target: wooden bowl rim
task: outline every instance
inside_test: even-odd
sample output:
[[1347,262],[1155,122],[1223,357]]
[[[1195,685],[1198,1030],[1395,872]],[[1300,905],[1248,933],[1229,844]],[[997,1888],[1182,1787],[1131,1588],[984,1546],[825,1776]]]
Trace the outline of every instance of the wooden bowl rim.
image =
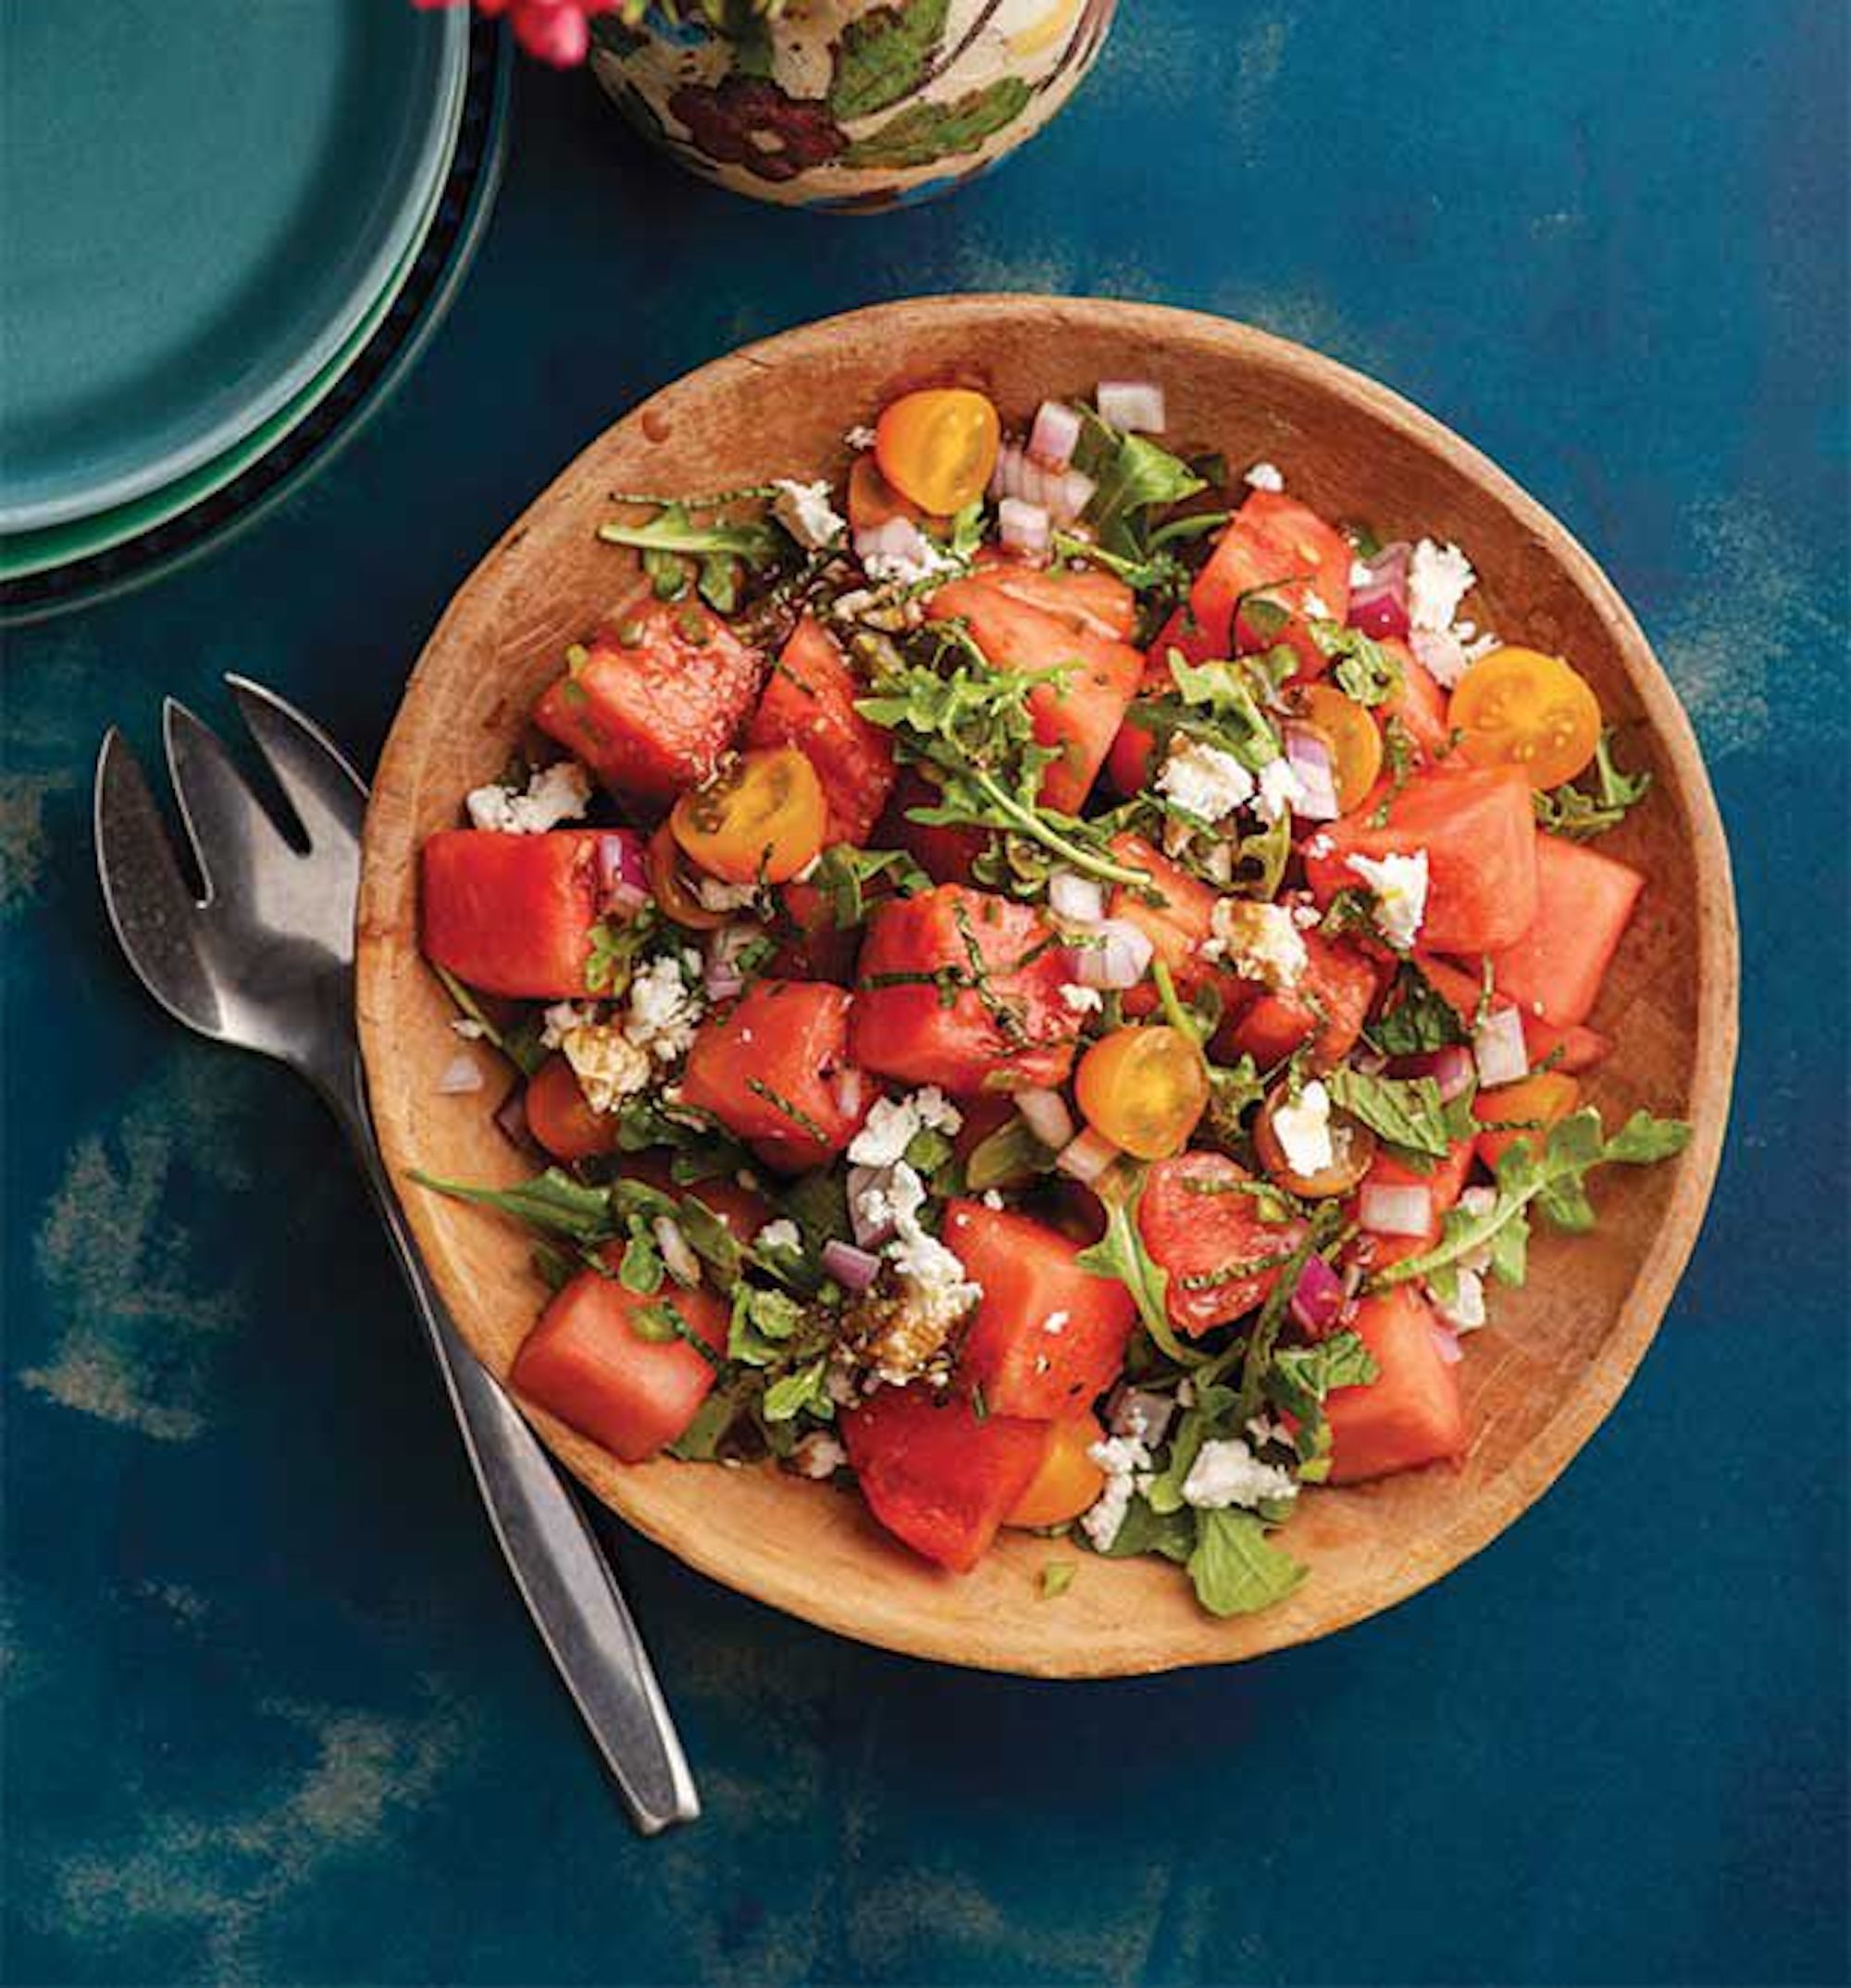
[[391,929],[383,851],[412,832],[400,801],[402,768],[418,751],[420,708],[433,694],[437,657],[479,585],[545,513],[583,458],[620,429],[662,427],[739,374],[774,372],[856,341],[903,354],[908,331],[925,314],[963,323],[973,337],[1025,315],[1057,322],[1068,315],[1121,332],[1128,346],[1145,339],[1278,373],[1336,397],[1441,460],[1504,510],[1594,608],[1674,775],[1687,830],[1698,938],[1696,1036],[1688,1113],[1694,1130],[1663,1214],[1599,1350],[1522,1452],[1445,1527],[1399,1561],[1379,1596],[1266,1630],[1267,1615],[1240,1619],[1246,1634],[1231,1648],[1228,1623],[1210,1618],[1147,1650],[1049,1649],[1044,1634],[1014,1645],[1002,1623],[995,1639],[977,1646],[915,1609],[887,1605],[872,1615],[851,1592],[816,1588],[770,1560],[762,1566],[710,1528],[665,1524],[625,1497],[626,1469],[545,1413],[521,1406],[558,1458],[602,1501],[685,1563],[747,1596],[857,1641],[953,1665],[1056,1678],[1127,1675],[1245,1659],[1325,1635],[1403,1602],[1491,1542],[1547,1490],[1610,1411],[1644,1358],[1695,1246],[1719,1167],[1728,1118],[1738,1032],[1739,940],[1729,855],[1720,815],[1691,723],[1635,618],[1605,572],[1567,528],[1486,456],[1412,402],[1334,360],[1249,325],[1179,307],[1108,299],[987,292],[920,297],[871,305],[791,328],[713,360],[645,398],[568,463],[492,546],[456,593],[420,653],[381,754],[364,838],[355,996],[362,1049],[381,1149],[414,1235],[447,1298],[447,1266],[426,1197],[404,1189],[413,1164],[391,1096],[391,1038],[379,1013],[393,963],[405,940]]

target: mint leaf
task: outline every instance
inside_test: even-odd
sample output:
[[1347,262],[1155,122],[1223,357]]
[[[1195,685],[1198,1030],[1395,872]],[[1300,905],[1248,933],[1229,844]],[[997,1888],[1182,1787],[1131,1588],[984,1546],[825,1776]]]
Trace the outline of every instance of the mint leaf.
[[1424,1054],[1450,1045],[1469,1043],[1471,1036],[1454,1009],[1416,964],[1402,961],[1383,1013],[1364,1031],[1372,1045],[1385,1057]]
[[1329,621],[1316,620],[1309,624],[1314,643],[1326,657],[1335,659],[1331,677],[1336,687],[1355,702],[1369,707],[1379,706],[1400,693],[1405,677],[1398,658],[1360,631]]
[[1330,1073],[1325,1080],[1332,1100],[1390,1144],[1432,1158],[1446,1158],[1450,1149],[1446,1106],[1434,1078],[1398,1078],[1368,1075],[1345,1064]]
[[1199,1601],[1207,1611],[1222,1617],[1261,1610],[1291,1594],[1305,1577],[1306,1569],[1267,1540],[1265,1523],[1254,1513],[1230,1508],[1199,1512],[1197,1544],[1186,1566]]

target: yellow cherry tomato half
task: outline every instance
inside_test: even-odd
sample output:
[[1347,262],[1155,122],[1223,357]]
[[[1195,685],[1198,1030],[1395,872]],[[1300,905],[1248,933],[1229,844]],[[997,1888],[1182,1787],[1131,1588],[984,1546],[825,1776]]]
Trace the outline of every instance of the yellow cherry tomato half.
[[927,513],[951,515],[983,495],[994,469],[1000,450],[1000,424],[996,407],[985,395],[966,389],[937,389],[912,392],[890,404],[878,417],[875,455],[881,473],[899,493]]
[[1089,1048],[1079,1066],[1075,1084],[1079,1105],[1089,1124],[1109,1143],[1139,1159],[1157,1160],[1182,1150],[1207,1105],[1210,1088],[1206,1067],[1199,1045],[1172,1026],[1160,1025],[1123,1026]]
[[1517,1144],[1538,1144],[1545,1130],[1570,1113],[1579,1101],[1580,1087],[1574,1076],[1548,1070],[1508,1085],[1478,1093],[1472,1103],[1473,1114],[1485,1128],[1479,1135],[1478,1150],[1485,1164],[1495,1170],[1505,1152]]
[[727,923],[729,913],[710,910],[702,904],[683,874],[683,855],[665,820],[654,832],[646,849],[645,867],[650,891],[665,916],[689,930],[715,930]]
[[1292,1167],[1274,1123],[1276,1113],[1289,1102],[1289,1087],[1280,1083],[1267,1098],[1253,1124],[1254,1150],[1270,1179],[1302,1199],[1334,1199],[1352,1192],[1365,1175],[1378,1150],[1375,1136],[1366,1125],[1348,1112],[1334,1109],[1330,1117],[1331,1163],[1313,1173],[1301,1174]]
[[1371,711],[1332,686],[1321,682],[1304,688],[1298,699],[1306,722],[1324,739],[1329,748],[1338,808],[1348,814],[1365,799],[1380,777],[1384,758],[1384,738]]
[[1059,1421],[1050,1425],[1047,1448],[1037,1472],[1003,1522],[1011,1527],[1041,1528],[1066,1523],[1089,1509],[1104,1487],[1105,1472],[1089,1454],[1091,1447],[1102,1440],[1103,1432],[1092,1415]]
[[685,792],[676,803],[668,821],[677,844],[701,870],[731,884],[784,883],[802,869],[820,852],[826,830],[826,804],[821,784],[806,755],[793,746],[746,752],[704,786]]
[[1490,652],[1470,667],[1453,690],[1448,709],[1448,726],[1460,734],[1460,751],[1474,765],[1507,764],[1522,767],[1535,789],[1550,788],[1574,777],[1593,760],[1601,732],[1601,710],[1591,686],[1563,659],[1525,649],[1508,646]]

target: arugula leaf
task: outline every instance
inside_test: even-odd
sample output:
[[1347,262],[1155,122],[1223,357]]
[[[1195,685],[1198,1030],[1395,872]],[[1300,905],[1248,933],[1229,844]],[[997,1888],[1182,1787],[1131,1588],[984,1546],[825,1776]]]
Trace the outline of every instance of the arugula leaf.
[[773,525],[765,521],[695,523],[686,504],[675,502],[663,506],[654,517],[639,526],[609,521],[597,529],[602,541],[659,554],[732,554],[755,570],[776,563],[783,554],[784,541]]
[[1197,1529],[1194,1510],[1186,1508],[1158,1513],[1142,1496],[1134,1497],[1114,1537],[1107,1547],[1094,1549],[1104,1558],[1117,1559],[1154,1553],[1179,1564],[1186,1562],[1195,1549]]
[[1575,841],[1589,841],[1620,825],[1631,809],[1644,800],[1654,783],[1649,771],[1629,776],[1618,767],[1612,756],[1613,728],[1603,727],[1596,746],[1595,761],[1596,789],[1592,794],[1570,782],[1550,790],[1533,793],[1536,820],[1545,830]]
[[989,1189],[1021,1186],[1035,1175],[1051,1171],[1054,1155],[1029,1128],[1025,1121],[1017,1113],[977,1144],[966,1160],[964,1185],[968,1193],[980,1194]]
[[1358,1334],[1346,1330],[1312,1346],[1279,1348],[1263,1384],[1268,1404],[1295,1421],[1299,1478],[1306,1483],[1323,1482],[1329,1473],[1331,1443],[1323,1404],[1333,1388],[1371,1384],[1379,1376],[1379,1366]]
[[1421,1055],[1450,1045],[1470,1043],[1471,1036],[1456,1011],[1416,963],[1402,960],[1384,1011],[1364,1031],[1374,1049],[1385,1056]]
[[463,1015],[477,1025],[489,1042],[528,1076],[534,1075],[550,1053],[540,1044],[538,1028],[523,1023],[506,1030],[498,1029],[479,1004],[471,990],[446,969],[434,967],[437,977]]
[[587,990],[610,1000],[622,997],[629,986],[639,955],[660,927],[660,913],[652,901],[642,906],[632,919],[617,924],[604,918],[594,925],[590,932],[590,951],[584,969]]
[[413,1169],[411,1178],[421,1186],[465,1202],[491,1208],[542,1232],[563,1235],[581,1244],[608,1239],[616,1232],[609,1189],[585,1186],[559,1168],[550,1167],[537,1176],[512,1188],[496,1189],[447,1181]]
[[1258,1611],[1292,1594],[1305,1577],[1307,1569],[1268,1541],[1265,1522],[1255,1513],[1233,1508],[1201,1510],[1198,1515],[1197,1544],[1186,1564],[1199,1601],[1207,1611],[1221,1617]]
[[1264,1099],[1264,1088],[1252,1055],[1244,1054],[1232,1065],[1209,1064],[1210,1096],[1207,1117],[1209,1130],[1223,1146],[1236,1145],[1245,1138],[1244,1115]]
[[1179,502],[1208,487],[1187,464],[1144,437],[1119,433],[1090,409],[1081,409],[1082,431],[1074,454],[1074,467],[1092,479],[1095,489],[1084,514],[1103,550],[1133,560],[1145,556],[1139,531],[1144,511]]
[[1076,1265],[1093,1275],[1118,1279],[1132,1295],[1147,1332],[1164,1354],[1181,1367],[1199,1365],[1204,1357],[1185,1348],[1169,1323],[1166,1307],[1167,1275],[1149,1256],[1137,1227],[1137,1213],[1148,1171],[1142,1167],[1129,1168],[1122,1161],[1098,1184],[1107,1212],[1107,1229],[1099,1240],[1078,1255]]
[[760,1411],[768,1423],[787,1423],[806,1412],[825,1420],[833,1418],[835,1405],[827,1388],[828,1356],[826,1352],[807,1364],[777,1379],[764,1391]]
[[1074,1562],[1050,1560],[1045,1563],[1040,1570],[1038,1586],[1041,1599],[1052,1599],[1065,1594],[1073,1584],[1077,1570]]
[[1335,686],[1353,701],[1369,707],[1379,706],[1398,695],[1403,688],[1404,673],[1398,658],[1361,631],[1331,621],[1314,620],[1310,625],[1312,640],[1323,654],[1335,661],[1331,675]]
[[1445,1105],[1434,1078],[1424,1076],[1410,1079],[1367,1075],[1348,1065],[1341,1065],[1330,1073],[1325,1081],[1333,1101],[1392,1145],[1437,1159],[1445,1158],[1451,1148]]
[[1592,1224],[1595,1214],[1584,1192],[1584,1175],[1602,1163],[1648,1164],[1680,1152],[1690,1139],[1689,1124],[1636,1111],[1616,1135],[1606,1137],[1597,1110],[1588,1108],[1570,1114],[1549,1128],[1540,1154],[1532,1140],[1510,1146],[1497,1163],[1496,1201],[1480,1213],[1456,1208],[1445,1216],[1441,1239],[1433,1249],[1388,1266],[1372,1280],[1371,1289],[1383,1289],[1443,1271],[1482,1249],[1489,1251],[1491,1273],[1507,1285],[1522,1285],[1525,1274],[1530,1208],[1533,1203],[1558,1226],[1582,1230]]
[[909,895],[929,887],[929,879],[910,854],[902,851],[863,850],[845,842],[825,848],[807,881],[827,898],[835,924],[839,930],[859,929],[867,917],[867,887],[880,876],[890,875],[901,895]]

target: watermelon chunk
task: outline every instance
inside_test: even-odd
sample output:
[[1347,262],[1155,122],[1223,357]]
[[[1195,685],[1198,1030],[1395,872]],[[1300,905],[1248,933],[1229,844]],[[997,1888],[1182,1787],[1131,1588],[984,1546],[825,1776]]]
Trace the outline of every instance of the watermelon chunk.
[[1334,1445],[1330,1482],[1342,1485],[1461,1456],[1468,1439],[1456,1368],[1443,1358],[1435,1336],[1435,1316],[1428,1303],[1411,1286],[1398,1286],[1358,1306],[1352,1323],[1382,1370],[1373,1384],[1334,1389],[1326,1404]]
[[1535,917],[1522,938],[1493,952],[1494,986],[1527,1013],[1565,1028],[1585,1022],[1596,1005],[1609,966],[1644,888],[1645,878],[1635,868],[1596,851],[1558,837],[1542,835],[1536,844],[1538,901]]

